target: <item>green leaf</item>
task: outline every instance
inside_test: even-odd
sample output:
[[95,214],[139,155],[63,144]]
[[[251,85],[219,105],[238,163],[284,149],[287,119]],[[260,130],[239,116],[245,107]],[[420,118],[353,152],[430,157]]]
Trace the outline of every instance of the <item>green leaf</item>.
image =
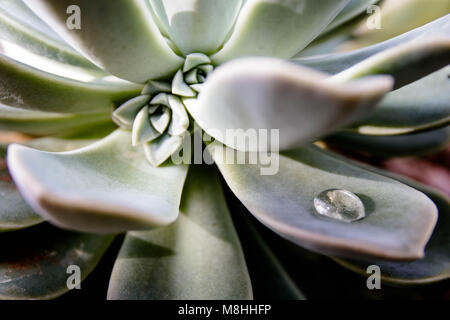
[[333,20],[350,0],[306,0],[302,1],[298,0],[289,1],[279,0],[255,0],[253,1],[246,1],[241,10],[230,38],[219,52],[212,57],[213,63],[220,64],[232,59],[245,56],[273,56],[283,58],[291,57],[304,48],[325,29],[328,24]]
[[119,232],[129,230],[140,230],[169,224],[177,218],[182,189],[187,171],[187,166],[168,166],[155,168],[148,163],[141,148],[131,148],[131,133],[118,130],[106,138],[87,147],[72,151],[60,153],[44,152],[17,145],[11,145],[8,149],[8,167],[21,193],[36,212],[58,226],[70,229],[91,232]]
[[[244,253],[252,282],[253,290],[256,300],[262,299],[271,300],[305,300],[304,296],[278,259],[265,240],[262,234],[258,231],[248,215],[243,209],[241,203],[240,206],[231,206],[230,209],[233,214],[233,220],[239,233],[239,237],[243,245]],[[240,228],[243,229],[239,232]]]
[[291,61],[295,63],[314,68],[320,71],[335,74],[347,69],[356,64],[370,57],[387,49],[406,43],[423,39],[439,37],[448,37],[448,33],[450,32],[450,14],[449,14],[426,25],[413,30],[396,37],[380,43],[357,50],[341,53],[334,53],[302,58],[291,59]]
[[446,127],[441,129],[436,130],[405,135],[389,136],[371,136],[348,132],[338,133],[332,136],[328,137],[325,141],[343,150],[348,150],[352,152],[368,154],[385,157],[390,157],[414,155],[420,155],[438,151],[448,145],[450,141],[450,128]]
[[[59,35],[75,48],[89,57],[106,71],[120,78],[135,82],[144,82],[148,80],[168,76],[182,65],[182,59],[173,52],[162,36],[153,20],[149,7],[145,0],[98,0],[94,1],[86,0],[25,0],[26,4],[42,19],[46,21]],[[71,5],[78,5],[81,11],[81,30],[70,30],[66,24],[68,18],[67,9]]]
[[183,136],[172,136],[166,133],[156,139],[145,144],[144,147],[145,154],[147,159],[152,166],[157,167],[163,163],[182,146],[183,142]]
[[43,135],[66,134],[82,131],[83,128],[102,123],[111,122],[111,117],[110,113],[67,114],[54,113],[26,110],[10,107],[0,104],[0,130],[11,131],[17,131],[32,135]]
[[327,33],[320,36],[313,41],[304,49],[295,55],[292,60],[300,59],[308,57],[313,57],[332,53],[333,52],[339,52],[340,46],[347,41],[352,38],[352,33],[355,28],[360,20],[358,19],[354,19],[331,31]]
[[139,95],[127,101],[118,107],[112,114],[113,120],[119,125],[128,129],[131,129],[136,117],[141,110],[151,99],[150,95]]
[[377,74],[388,74],[394,77],[395,81],[395,88],[397,89],[417,80],[450,64],[450,37],[445,38],[432,38],[399,45],[393,48],[387,49],[366,59],[359,63],[333,76],[330,80],[337,83],[343,83],[366,76]]
[[157,113],[150,115],[150,121],[153,127],[161,134],[165,132],[165,131],[168,127],[171,120],[171,112],[169,108],[164,108],[162,112],[163,113]]
[[389,93],[380,103],[372,115],[351,129],[355,130],[361,134],[372,135],[392,135],[409,133],[417,131],[430,129],[448,124],[450,120],[450,66],[442,69],[428,76],[409,85]]
[[[229,132],[238,134],[238,130],[257,133],[257,130],[279,130],[279,149],[283,150],[296,147],[355,121],[371,112],[382,96],[391,89],[392,83],[390,77],[381,76],[363,79],[343,84],[328,83],[326,75],[275,58],[242,58],[228,63],[216,69],[206,82],[198,99],[184,99],[185,106],[195,120],[209,135],[231,147],[240,150],[263,151],[264,147],[271,146],[260,135],[261,144],[253,143],[246,147],[246,139],[237,138]],[[267,139],[274,132],[267,132]]]
[[211,167],[192,166],[183,193],[179,219],[172,226],[150,231],[128,233],[113,270],[108,293],[108,299],[252,299],[252,293],[250,281],[241,247],[230,217],[222,192],[218,176]]
[[184,133],[188,128],[190,123],[189,118],[184,105],[179,97],[173,95],[169,95],[168,100],[172,113],[172,117],[171,122],[168,129],[168,133],[172,135],[180,135]]
[[82,148],[94,143],[98,141],[98,137],[86,137],[70,138],[48,137],[43,137],[35,139],[22,143],[25,145],[41,151],[56,152],[61,152],[70,151]]
[[151,96],[160,94],[161,93],[170,93],[171,91],[171,84],[163,81],[157,81],[149,80],[145,85],[141,93],[143,95],[151,95]]
[[381,272],[381,278],[383,282],[399,285],[413,285],[426,284],[450,278],[450,258],[449,254],[450,234],[450,199],[442,193],[431,188],[420,184],[410,179],[376,168],[365,166],[368,169],[383,175],[390,176],[408,185],[425,193],[437,205],[439,212],[439,218],[435,229],[432,236],[425,249],[425,258],[411,262],[396,262],[373,260],[360,261],[347,259],[333,258],[340,264],[352,270],[367,276],[366,270],[369,265],[379,265]]
[[14,43],[23,48],[41,56],[44,56],[53,60],[98,71],[101,70],[91,62],[79,54],[69,46],[55,33],[20,0],[2,0],[0,4],[0,41],[5,40]]
[[0,234],[0,242],[8,245],[3,246],[0,258],[0,299],[50,299],[55,298],[69,291],[67,285],[68,279],[73,272],[68,273],[68,267],[74,265],[80,268],[82,280],[86,278],[95,267],[113,239],[111,235],[105,236],[82,234],[65,231],[44,224],[39,226],[28,229],[10,233]]
[[0,232],[9,231],[30,227],[43,221],[41,217],[34,213],[34,212],[25,202],[22,198],[17,189],[9,174],[6,163],[6,147],[0,145]]
[[177,95],[185,97],[196,97],[196,92],[189,87],[185,82],[183,76],[182,70],[180,68],[176,74],[173,79],[172,84],[172,94]]
[[[423,250],[437,221],[437,211],[434,203],[423,194],[394,180],[372,173],[338,159],[313,146],[304,147],[271,159],[270,165],[279,170],[273,175],[262,175],[262,165],[232,164],[222,158],[226,151],[222,145],[213,142],[208,147],[228,185],[240,200],[258,220],[285,238],[305,248],[325,254],[354,257],[366,257],[396,260],[409,260],[423,257]],[[313,200],[322,191],[334,188],[347,190],[356,194],[365,205],[366,217],[361,220],[349,223],[316,215]]]
[[132,135],[132,146],[136,146],[142,143],[151,141],[159,137],[162,134],[154,128],[150,122],[149,115],[148,106],[145,106],[137,115],[135,119],[133,124]]
[[160,25],[164,31],[181,51],[185,55],[196,52],[211,53],[221,46],[234,23],[242,4],[243,0],[149,0]]
[[353,19],[359,15],[367,11],[370,6],[380,2],[380,0],[351,0],[347,5],[326,28],[323,33],[327,33],[333,30],[349,21]]
[[[380,12],[372,12],[372,17],[368,15],[354,31],[352,39],[346,43],[341,47],[343,51],[353,50],[356,48],[361,48],[387,40],[424,25],[450,13],[450,2],[447,0],[405,0],[395,1],[392,0],[380,2]],[[380,19],[381,23],[381,28],[368,28],[368,19]]]
[[[9,231],[30,227],[43,221],[44,220],[30,208],[23,199],[11,178],[6,165],[6,149],[7,145],[0,144],[0,228],[0,232]],[[95,139],[65,139],[50,137],[25,141],[23,144],[42,150],[49,151],[68,151],[80,148],[96,141]]]
[[22,63],[2,54],[0,49],[0,103],[13,107],[34,110],[51,112],[64,113],[101,112],[111,111],[113,107],[128,99],[139,94],[141,86],[131,83],[114,81],[102,78],[88,81],[82,81],[63,77],[44,71],[39,70],[26,64]]
[[193,53],[186,56],[182,72],[184,73],[189,71],[199,66],[207,64],[211,67],[211,62],[210,58],[206,55],[202,53]]

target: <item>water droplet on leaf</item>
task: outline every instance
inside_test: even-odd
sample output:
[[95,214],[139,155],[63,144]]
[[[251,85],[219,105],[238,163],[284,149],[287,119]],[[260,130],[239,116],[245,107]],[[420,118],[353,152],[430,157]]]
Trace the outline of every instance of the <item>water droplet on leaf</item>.
[[318,214],[324,216],[338,220],[348,222],[359,220],[365,217],[365,210],[364,205],[358,196],[348,190],[336,189],[331,189],[323,191],[314,198],[314,206]]

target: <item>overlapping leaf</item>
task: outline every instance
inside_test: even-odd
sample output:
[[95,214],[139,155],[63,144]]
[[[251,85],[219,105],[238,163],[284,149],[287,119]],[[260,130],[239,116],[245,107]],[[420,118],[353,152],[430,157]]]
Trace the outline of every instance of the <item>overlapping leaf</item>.
[[191,168],[183,194],[179,219],[171,226],[151,231],[128,233],[113,270],[108,295],[108,299],[249,299],[253,296],[250,281],[241,248],[224,200],[218,177],[211,168],[198,166]]
[[180,198],[188,166],[169,166],[155,168],[148,163],[140,148],[135,149],[130,146],[131,136],[127,131],[118,130],[99,142],[78,150],[60,153],[43,152],[19,145],[13,145],[8,148],[8,167],[23,196],[36,212],[60,227],[89,232],[118,232],[128,230],[146,229],[171,223],[177,218]]
[[[354,257],[374,257],[395,260],[409,260],[423,257],[423,251],[437,220],[437,210],[432,201],[423,194],[399,182],[369,172],[335,158],[313,146],[308,146],[280,155],[279,162],[273,157],[271,165],[279,169],[275,175],[261,175],[260,169],[264,165],[238,164],[236,159],[229,159],[223,146],[217,143],[212,143],[208,147],[227,183],[234,193],[256,218],[277,233],[299,245],[322,253]],[[348,190],[359,196],[365,206],[366,218],[355,222],[348,223],[333,219],[320,217],[315,214],[314,199],[320,192],[333,188]]]

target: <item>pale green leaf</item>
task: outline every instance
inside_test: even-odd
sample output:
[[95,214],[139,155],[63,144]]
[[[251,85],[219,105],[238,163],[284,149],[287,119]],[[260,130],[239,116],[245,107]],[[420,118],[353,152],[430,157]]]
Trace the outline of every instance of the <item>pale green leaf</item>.
[[[130,81],[143,83],[150,79],[154,79],[168,76],[181,66],[183,60],[174,54],[166,42],[154,22],[146,0],[117,0],[113,1],[105,0],[25,0],[26,4],[42,19],[46,21],[59,35],[75,48],[89,57],[106,71],[116,76]],[[70,30],[66,24],[68,18],[67,9],[71,5],[78,5],[81,11],[81,22],[79,30]]]
[[84,148],[72,151],[59,153],[44,152],[17,145],[11,145],[8,149],[8,167],[22,195],[37,213],[60,227],[89,232],[119,232],[129,230],[140,230],[169,224],[177,218],[182,189],[187,171],[187,166],[168,166],[156,168],[150,165],[146,159],[142,148],[131,148],[131,134],[125,131],[117,130],[105,139]]
[[323,0],[319,1],[313,0],[248,0],[244,4],[238,17],[231,36],[220,51],[211,57],[214,63],[220,64],[232,59],[245,56],[273,56],[283,58],[290,58],[306,46],[323,31],[326,27],[350,1],[348,0]]
[[445,16],[418,28],[386,41],[360,49],[348,52],[325,54],[315,56],[291,59],[292,62],[306,66],[325,72],[335,74],[347,69],[356,64],[370,57],[387,49],[395,47],[399,45],[414,41],[419,41],[437,37],[448,37],[450,30],[450,14]]
[[450,64],[450,37],[445,38],[432,38],[399,45],[393,48],[387,49],[366,59],[359,63],[333,76],[329,81],[338,83],[342,83],[362,77],[377,74],[388,74],[394,77],[395,81],[395,90],[428,75]]
[[[19,229],[26,228],[39,223],[44,220],[30,208],[23,199],[12,180],[7,168],[6,159],[6,150],[7,144],[1,144],[0,149],[0,232],[5,231],[11,231]],[[42,138],[24,141],[23,144],[41,150],[57,152],[64,151],[68,151],[80,148],[95,142],[97,139],[66,139],[51,137]]]
[[135,84],[124,82],[118,82],[104,78],[96,79],[94,78],[83,81],[64,77],[40,70],[11,58],[2,54],[0,49],[0,103],[10,106],[25,109],[51,112],[64,113],[109,112],[122,102],[136,95],[140,92],[141,86]]
[[440,192],[409,179],[392,173],[387,171],[364,165],[364,168],[395,179],[425,193],[438,207],[439,215],[438,222],[428,243],[425,249],[425,254],[424,258],[410,262],[399,262],[372,260],[359,261],[352,259],[333,258],[340,264],[365,276],[367,276],[366,270],[369,265],[379,265],[381,272],[381,277],[382,281],[396,285],[407,286],[414,285],[427,284],[450,278],[450,258],[449,254],[450,234],[450,200],[447,196]]
[[154,140],[162,134],[154,129],[149,120],[148,106],[143,107],[136,117],[133,124],[132,135],[132,146],[136,146],[142,143]]
[[9,174],[6,163],[6,147],[0,145],[0,232],[6,231],[10,231],[25,228],[39,223],[43,221],[41,217],[36,214],[26,203],[22,198],[17,189]]
[[[366,257],[395,260],[411,260],[423,257],[424,249],[437,220],[437,210],[433,202],[422,193],[396,181],[370,172],[340,160],[314,146],[308,146],[280,155],[278,161],[273,157],[270,165],[279,170],[273,175],[261,175],[262,165],[238,164],[231,162],[228,158],[224,159],[225,147],[217,143],[212,143],[208,147],[228,185],[239,199],[257,219],[283,237],[301,246],[320,253],[351,257]],[[314,198],[323,191],[330,189],[344,189],[352,192],[360,198],[365,208],[366,215],[363,219],[350,223],[317,215],[314,206]]]
[[327,27],[324,31],[324,33],[330,32],[331,30],[335,29],[340,26],[361,14],[365,12],[367,13],[369,7],[381,1],[379,0],[351,0],[347,5],[336,17]]
[[239,233],[250,275],[252,282],[253,290],[256,300],[260,299],[279,300],[304,300],[305,297],[287,272],[285,268],[278,259],[260,232],[255,227],[246,210],[244,211],[241,204],[238,206],[231,206],[230,209],[233,214],[233,220]]
[[183,142],[183,137],[179,136],[172,136],[168,134],[164,134],[156,139],[145,144],[144,149],[147,160],[149,161],[151,165],[157,167],[163,163],[182,146]]
[[[243,58],[228,63],[216,69],[205,84],[198,99],[184,99],[184,104],[193,118],[209,135],[235,149],[252,151],[268,149],[272,146],[259,131],[266,130],[268,141],[273,132],[269,130],[279,130],[279,150],[290,149],[356,121],[370,113],[383,95],[391,89],[392,81],[389,77],[382,76],[370,77],[343,84],[334,84],[327,82],[327,75],[278,59],[272,58]],[[246,136],[251,134],[260,135],[260,141],[246,145]]]
[[352,132],[344,132],[338,133],[327,138],[326,142],[338,147],[343,150],[359,153],[368,154],[385,157],[390,157],[427,154],[438,151],[447,146],[450,142],[450,128],[446,127],[441,129],[404,135],[384,136],[363,135]]
[[111,115],[107,113],[67,114],[25,110],[6,106],[0,104],[0,130],[21,132],[32,135],[43,135],[68,134],[78,132],[90,126],[111,122]]
[[207,53],[211,53],[221,46],[234,23],[243,1],[241,0],[150,0],[150,3],[161,26],[165,33],[173,40],[175,44],[181,51],[185,55],[198,52]]
[[409,133],[417,131],[431,129],[435,127],[444,126],[450,122],[450,65],[413,83],[387,94],[377,107],[372,115],[352,128],[362,134],[371,135],[393,135]]
[[173,225],[156,230],[141,232],[132,232],[128,233],[115,264],[112,274],[108,294],[108,299],[252,299],[252,291],[250,281],[241,247],[223,196],[218,176],[211,167],[193,166],[187,180],[183,195],[179,218]]
[[94,64],[79,54],[68,45],[55,33],[20,0],[1,0],[0,5],[0,43],[4,40],[8,41],[39,55],[47,57],[53,60],[90,69],[100,71]]

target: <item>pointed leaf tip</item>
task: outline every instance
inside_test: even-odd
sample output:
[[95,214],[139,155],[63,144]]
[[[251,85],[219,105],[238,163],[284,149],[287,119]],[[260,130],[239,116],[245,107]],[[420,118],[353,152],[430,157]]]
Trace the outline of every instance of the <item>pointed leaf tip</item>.
[[279,130],[279,150],[292,149],[360,119],[372,111],[383,95],[391,90],[393,83],[392,77],[386,76],[369,77],[342,84],[335,84],[328,81],[327,75],[310,69],[294,65],[283,60],[272,58],[242,58],[228,63],[216,69],[203,86],[198,99],[184,99],[185,106],[194,119],[209,135],[235,149],[250,151],[263,151],[271,146],[270,141],[248,145],[246,139],[236,139],[235,135],[229,134],[232,129],[234,133],[264,130],[268,131],[267,136],[271,136],[272,130]]

